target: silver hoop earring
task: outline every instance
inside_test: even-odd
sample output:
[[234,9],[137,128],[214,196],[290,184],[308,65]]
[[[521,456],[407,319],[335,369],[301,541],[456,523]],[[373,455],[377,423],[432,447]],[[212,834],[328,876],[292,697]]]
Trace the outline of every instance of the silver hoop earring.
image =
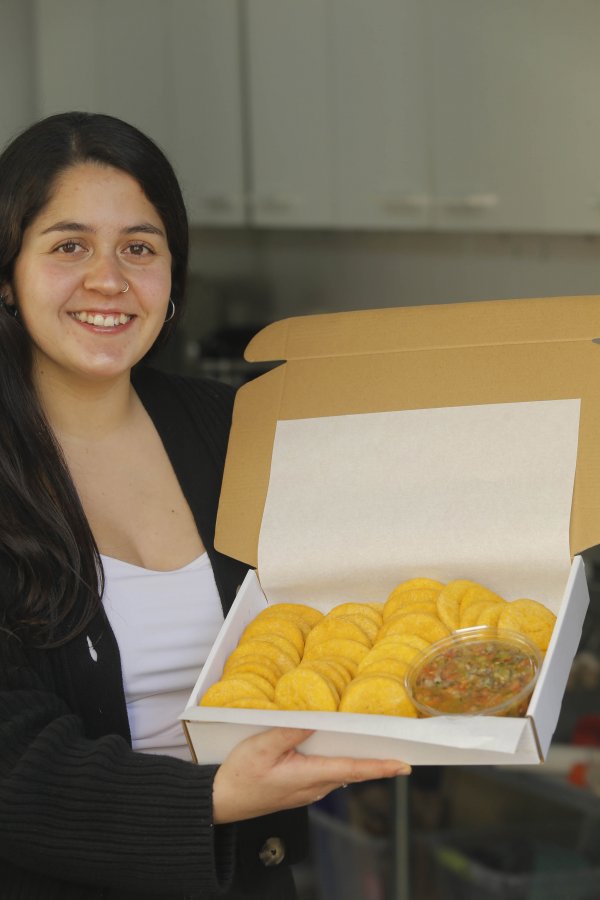
[[171,297],[170,299],[169,297],[169,303],[170,309],[168,314],[164,321],[166,323],[167,323],[172,320],[175,314],[175,306],[174,302]]
[[125,293],[129,290],[129,285],[127,281],[125,281],[124,284],[125,285],[121,290],[120,292]]

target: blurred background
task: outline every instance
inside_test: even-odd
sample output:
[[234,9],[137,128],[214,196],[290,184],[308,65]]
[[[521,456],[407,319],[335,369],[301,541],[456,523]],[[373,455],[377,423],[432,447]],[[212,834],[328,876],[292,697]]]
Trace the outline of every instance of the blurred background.
[[[600,2],[593,0],[7,0],[0,0],[0,146],[37,118],[72,108],[122,116],[152,136],[169,156],[182,183],[193,228],[189,309],[178,336],[160,362],[171,370],[219,377],[237,386],[261,372],[242,358],[247,340],[265,324],[281,317],[344,310],[490,299],[600,293]],[[600,759],[600,627],[597,620],[598,556],[592,549],[587,560],[592,605],[548,764],[535,770],[418,769],[407,784],[349,789],[313,810],[314,857],[297,873],[302,896],[324,900],[421,900],[455,898],[600,898]]]
[[329,0],[0,0],[0,145],[37,117],[68,109],[100,110],[125,118],[150,134],[169,155],[183,184],[192,226],[192,302],[176,365],[194,367],[202,348],[222,359],[237,358],[249,331],[271,319],[314,312],[498,298],[597,293],[600,238],[600,64],[597,51],[600,5],[592,0]]

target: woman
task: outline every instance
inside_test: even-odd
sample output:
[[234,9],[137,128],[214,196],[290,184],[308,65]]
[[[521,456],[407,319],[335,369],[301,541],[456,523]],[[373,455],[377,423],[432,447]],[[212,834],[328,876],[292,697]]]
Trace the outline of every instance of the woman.
[[232,404],[231,390],[217,383],[162,374],[138,363],[166,339],[183,310],[188,242],[186,212],[173,170],[158,148],[132,126],[108,116],[69,112],[42,120],[19,136],[0,156],[0,880],[2,898],[255,897],[285,899],[295,896],[287,865],[301,857],[306,839],[303,806],[346,782],[405,774],[409,768],[396,761],[309,758],[296,751],[308,732],[276,728],[242,742],[219,767],[192,764],[177,718],[244,575],[244,566],[214,551],[213,533]]

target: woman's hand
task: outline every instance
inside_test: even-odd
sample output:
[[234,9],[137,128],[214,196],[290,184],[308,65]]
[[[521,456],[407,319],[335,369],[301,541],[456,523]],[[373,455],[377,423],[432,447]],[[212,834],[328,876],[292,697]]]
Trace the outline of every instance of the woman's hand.
[[247,819],[269,813],[310,804],[345,784],[409,774],[411,770],[410,766],[397,760],[357,759],[342,757],[306,756],[296,751],[297,747],[314,732],[302,729],[274,728],[246,739],[234,748],[221,765],[215,776],[213,791],[213,818],[215,825]]

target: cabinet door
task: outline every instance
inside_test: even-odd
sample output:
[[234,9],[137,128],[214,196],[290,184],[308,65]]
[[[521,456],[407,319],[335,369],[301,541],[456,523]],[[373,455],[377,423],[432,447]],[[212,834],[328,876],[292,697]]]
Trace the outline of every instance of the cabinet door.
[[600,117],[596,114],[600,89],[600,67],[598,63],[598,36],[600,32],[600,4],[586,0],[451,0],[426,0],[431,40],[429,59],[433,74],[432,118],[432,149],[436,199],[435,225],[444,229],[583,232],[600,230]]
[[130,0],[125,4],[115,0],[37,0],[38,90],[40,110],[43,115],[74,109],[106,113],[125,119],[143,130],[163,146],[169,133],[171,112],[167,93],[164,34],[168,20],[166,5],[159,0]]
[[247,57],[247,74],[251,219],[255,224],[281,226],[330,225],[333,221],[331,177],[330,84],[330,18],[327,0],[249,0],[244,4]]
[[336,221],[343,226],[397,228],[420,228],[428,225],[431,196],[427,128],[428,72],[429,60],[424,43],[422,0],[331,0],[333,7],[332,71],[333,83],[333,120],[336,162],[333,175],[336,201]]
[[170,136],[171,155],[182,181],[192,221],[197,224],[214,225],[243,223],[245,216],[244,158],[242,124],[240,24],[238,0],[172,0],[164,5],[170,9],[170,24],[168,55],[171,87],[169,101],[173,114],[173,130]]
[[243,221],[243,207],[237,0],[128,0],[127,4],[116,0],[37,0],[38,88],[42,115],[71,108],[108,113],[129,121],[153,138],[169,157],[181,181],[192,222],[219,224]]
[[36,114],[32,73],[34,66],[34,49],[31,31],[31,23],[32,13],[30,0],[3,0],[1,7],[0,46],[0,123],[0,151],[19,132],[33,121]]

